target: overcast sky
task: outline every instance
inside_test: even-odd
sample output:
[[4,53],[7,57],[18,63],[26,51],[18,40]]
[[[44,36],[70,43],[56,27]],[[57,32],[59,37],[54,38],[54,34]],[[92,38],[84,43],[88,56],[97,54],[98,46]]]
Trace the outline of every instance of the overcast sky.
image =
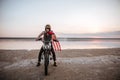
[[57,33],[74,33],[78,34],[85,33],[94,33],[103,32],[116,31],[120,31],[120,0],[0,0],[0,37],[2,37],[9,36],[7,37],[16,36],[37,36],[40,32],[44,30],[44,26],[47,24],[51,24],[52,28],[53,31]]

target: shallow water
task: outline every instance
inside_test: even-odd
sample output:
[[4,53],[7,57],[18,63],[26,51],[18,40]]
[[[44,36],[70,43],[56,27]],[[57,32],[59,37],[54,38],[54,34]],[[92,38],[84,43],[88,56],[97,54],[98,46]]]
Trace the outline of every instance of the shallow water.
[[[98,40],[94,39],[83,39],[79,40],[73,39],[68,40],[70,39],[62,39],[64,40],[60,40],[62,50],[63,49],[89,49],[104,48],[120,48],[120,40],[118,39],[119,40],[115,39],[108,40],[104,39],[96,39]],[[33,40],[34,39],[0,39],[0,49],[25,49],[29,50],[34,49],[40,49],[41,45],[42,47],[42,42]]]

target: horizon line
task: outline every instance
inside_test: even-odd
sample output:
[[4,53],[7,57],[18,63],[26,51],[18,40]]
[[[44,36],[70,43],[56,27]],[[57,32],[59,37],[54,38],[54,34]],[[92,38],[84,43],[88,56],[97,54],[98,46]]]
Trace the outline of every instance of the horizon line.
[[[58,37],[58,39],[83,39],[81,38],[88,39],[120,39],[119,37]],[[37,37],[0,37],[0,39],[35,39]]]

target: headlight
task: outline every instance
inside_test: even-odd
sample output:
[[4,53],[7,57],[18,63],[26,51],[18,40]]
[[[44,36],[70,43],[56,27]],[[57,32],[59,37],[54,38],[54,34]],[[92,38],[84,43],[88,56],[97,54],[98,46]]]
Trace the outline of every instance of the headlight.
[[43,45],[43,49],[46,50],[44,49],[50,50],[51,48],[51,44],[46,44],[48,45]]

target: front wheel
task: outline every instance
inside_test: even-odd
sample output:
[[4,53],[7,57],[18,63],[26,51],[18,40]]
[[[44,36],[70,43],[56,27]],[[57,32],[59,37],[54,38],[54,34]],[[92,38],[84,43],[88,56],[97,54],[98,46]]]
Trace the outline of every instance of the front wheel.
[[48,71],[49,59],[49,51],[46,51],[44,55],[45,59],[44,64],[45,68],[44,66],[45,71],[45,75],[48,75]]

